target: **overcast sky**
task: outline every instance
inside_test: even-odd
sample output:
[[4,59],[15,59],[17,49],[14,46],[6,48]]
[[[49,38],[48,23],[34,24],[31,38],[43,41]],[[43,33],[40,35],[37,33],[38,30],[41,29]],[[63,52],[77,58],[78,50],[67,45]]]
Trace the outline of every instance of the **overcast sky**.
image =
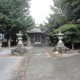
[[53,0],[31,0],[31,8],[30,9],[32,17],[33,15],[33,19],[35,19],[36,24],[39,24],[44,22],[42,21],[46,21],[46,16],[50,15],[48,14],[51,13],[50,6],[51,5],[53,4]]

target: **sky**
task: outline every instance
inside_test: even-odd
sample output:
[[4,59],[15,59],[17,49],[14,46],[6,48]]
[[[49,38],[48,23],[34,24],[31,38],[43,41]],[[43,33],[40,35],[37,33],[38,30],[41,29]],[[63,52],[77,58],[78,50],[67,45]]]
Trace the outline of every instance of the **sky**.
[[50,15],[48,14],[51,13],[50,5],[53,5],[53,0],[31,0],[31,4],[30,13],[32,16],[36,23],[36,24],[40,24],[46,22],[47,22],[46,17]]

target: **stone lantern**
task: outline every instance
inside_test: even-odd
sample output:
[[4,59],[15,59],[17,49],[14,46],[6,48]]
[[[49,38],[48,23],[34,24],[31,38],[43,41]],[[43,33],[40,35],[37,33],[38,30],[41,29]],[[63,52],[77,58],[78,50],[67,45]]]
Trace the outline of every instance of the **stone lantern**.
[[22,37],[23,34],[22,34],[20,30],[18,34],[17,33],[18,39],[17,37],[18,41],[18,46],[23,46]]
[[12,50],[12,54],[17,55],[22,55],[28,53],[27,47],[26,49],[23,45],[22,38],[23,33],[22,35],[21,31],[19,31],[18,35],[17,33],[18,39],[18,44],[17,48],[13,49]]
[[57,46],[61,47],[64,46],[63,42],[62,41],[63,37],[64,33],[63,35],[60,31],[58,34],[55,35],[57,35],[59,40]]
[[77,21],[80,25],[80,19],[79,19]]
[[53,50],[56,52],[56,51],[60,53],[66,52],[68,49],[65,45],[64,47],[64,44],[62,40],[64,35],[64,33],[63,35],[60,31],[58,34],[55,35],[57,35],[59,40],[56,47],[55,46]]

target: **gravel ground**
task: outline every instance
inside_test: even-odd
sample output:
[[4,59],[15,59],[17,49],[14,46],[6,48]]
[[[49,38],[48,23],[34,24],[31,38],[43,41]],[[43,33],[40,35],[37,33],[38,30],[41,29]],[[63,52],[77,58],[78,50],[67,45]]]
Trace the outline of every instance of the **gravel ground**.
[[56,56],[51,57],[46,50],[46,49],[39,47],[35,47],[33,51],[33,54],[30,60],[29,61],[27,68],[26,74],[26,78],[23,80],[80,80],[80,54],[75,55],[66,57],[62,57]]
[[11,71],[12,79],[9,80],[24,80],[25,78],[25,73],[27,69],[28,56],[27,58],[26,54],[21,60],[20,59],[18,63],[17,61],[17,64],[13,66]]
[[[74,55],[71,53],[65,54],[65,55],[64,57],[62,53],[60,56],[58,53],[57,56],[52,53],[50,52],[52,52],[52,48],[36,47],[33,48],[33,49],[28,52],[31,52],[27,55],[23,56],[19,56],[3,55],[4,56],[0,55],[0,80],[80,80],[80,54],[79,54],[75,52]],[[52,54],[54,55],[51,55]]]
[[11,48],[6,48],[5,50],[5,48],[1,50],[0,53],[0,80],[23,80],[26,68],[27,68],[27,63],[29,56],[29,54],[28,54],[21,56],[15,56],[10,54],[11,52]]
[[0,58],[0,80],[11,80],[12,76],[11,73],[12,67],[18,63],[22,58],[23,57],[20,57],[16,58],[18,57],[5,56],[6,57],[3,56],[1,57]]

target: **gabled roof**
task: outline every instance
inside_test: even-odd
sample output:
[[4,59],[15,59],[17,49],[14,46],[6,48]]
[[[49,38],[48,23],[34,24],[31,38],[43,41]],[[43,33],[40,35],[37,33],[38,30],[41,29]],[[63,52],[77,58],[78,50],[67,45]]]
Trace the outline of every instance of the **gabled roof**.
[[43,33],[43,31],[38,27],[34,27],[34,28],[28,31],[28,33]]

